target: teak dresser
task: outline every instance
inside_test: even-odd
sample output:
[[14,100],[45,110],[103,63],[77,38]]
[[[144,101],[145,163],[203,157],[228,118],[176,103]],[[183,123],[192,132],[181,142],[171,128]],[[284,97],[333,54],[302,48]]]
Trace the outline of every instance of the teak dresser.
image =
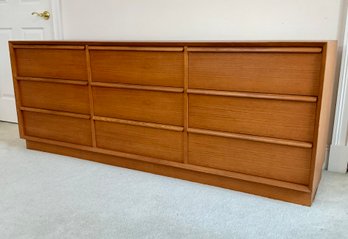
[[334,80],[335,42],[197,42],[91,42],[11,41],[10,47],[20,135],[27,142],[27,148],[71,156],[144,171],[222,187],[305,205],[311,205],[319,183],[328,139],[331,99]]

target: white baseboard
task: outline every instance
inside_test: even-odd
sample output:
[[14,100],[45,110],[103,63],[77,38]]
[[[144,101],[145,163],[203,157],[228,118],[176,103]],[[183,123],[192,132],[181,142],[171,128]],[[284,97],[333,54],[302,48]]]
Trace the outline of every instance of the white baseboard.
[[328,164],[330,153],[330,145],[327,145],[326,148],[324,162],[322,166],[323,171],[324,170],[328,170]]
[[14,97],[7,97],[1,98],[0,96],[0,120],[2,121],[16,123],[17,121],[17,115],[15,101]]
[[328,165],[328,171],[343,173],[346,173],[347,171],[348,159],[348,146],[342,145],[332,145],[330,148],[330,153]]

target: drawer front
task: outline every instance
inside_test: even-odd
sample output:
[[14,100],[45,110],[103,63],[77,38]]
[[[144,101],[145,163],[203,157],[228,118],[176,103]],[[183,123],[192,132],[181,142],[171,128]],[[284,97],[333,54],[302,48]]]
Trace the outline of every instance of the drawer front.
[[304,141],[313,141],[316,109],[316,103],[258,99],[231,97],[217,96],[189,95],[189,127],[246,134]]
[[189,133],[189,163],[191,164],[241,173],[269,178],[301,184],[308,184],[310,168],[311,149],[294,147],[258,142],[205,135],[195,134]]
[[57,78],[61,79],[78,80],[87,80],[86,58],[84,50],[66,49],[25,49],[19,48],[15,50],[16,58],[17,71],[17,75],[23,77]]
[[25,135],[48,139],[77,144],[91,146],[92,143],[91,138],[91,125],[90,120],[83,119],[64,116],[53,115],[41,113],[23,111]]
[[286,53],[189,53],[189,88],[195,88],[221,90],[242,91],[270,93],[310,95],[318,95],[320,74],[322,59],[322,55],[308,53],[304,54]]
[[119,151],[129,153],[145,156],[179,162],[182,162],[183,152],[183,133],[179,132],[145,127],[114,123],[109,122],[95,121],[97,146],[101,148]]
[[93,87],[94,107],[95,115],[132,120],[165,124],[183,126],[183,94],[179,93],[174,93],[150,91],[136,90],[111,88],[97,87]]
[[182,87],[183,85],[184,72],[183,53],[181,52],[152,52],[130,51],[109,51],[91,50],[90,54],[92,77],[92,81],[105,82],[110,82],[134,84],[147,85]]
[[89,97],[88,90],[87,86],[72,85],[41,82],[27,81],[19,81],[19,87],[21,96],[22,106],[28,107],[45,109],[61,111],[77,113],[85,114],[89,114]]

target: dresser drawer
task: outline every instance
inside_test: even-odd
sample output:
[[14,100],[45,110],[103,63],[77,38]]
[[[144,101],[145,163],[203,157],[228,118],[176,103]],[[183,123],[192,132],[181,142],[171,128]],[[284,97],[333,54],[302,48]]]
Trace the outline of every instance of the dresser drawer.
[[224,53],[193,52],[189,54],[189,87],[192,88],[222,90],[270,93],[310,95],[318,95],[322,57],[321,53]]
[[71,117],[65,116],[54,115],[42,113],[32,112],[23,111],[24,125],[25,135],[30,136],[47,139],[65,142],[77,144],[82,145],[86,145],[90,146],[92,143],[91,128],[91,124],[90,120]]
[[73,80],[87,80],[86,58],[84,49],[71,49],[27,48],[16,48],[15,51],[16,57],[17,75],[21,77],[55,78]]
[[94,107],[95,115],[100,116],[104,116],[116,118],[156,123],[174,125],[183,125],[183,94],[179,93],[175,93],[151,91],[142,90],[124,89],[100,87],[93,87]]
[[96,131],[97,147],[113,150],[161,159],[172,161],[181,162],[183,157],[183,133],[174,131],[152,128],[109,122],[95,121]]
[[296,140],[311,142],[313,140],[316,110],[316,103],[289,101],[258,99],[220,96],[212,96],[189,94],[189,127],[246,134]]
[[22,106],[36,108],[53,110],[85,114],[90,114],[89,109],[89,99],[88,90],[87,86],[74,85],[70,84],[60,84],[43,82],[27,81],[19,81],[19,87],[21,96],[21,100]]
[[164,86],[183,87],[184,70],[184,61],[183,52],[147,51],[126,51],[90,50],[90,56],[92,76],[92,81],[105,82],[125,83],[129,84],[150,85]]
[[311,155],[312,149],[295,147],[244,140],[190,133],[188,137],[189,147],[188,159],[190,164],[230,171],[280,180],[290,182],[302,184],[308,184],[309,178]]

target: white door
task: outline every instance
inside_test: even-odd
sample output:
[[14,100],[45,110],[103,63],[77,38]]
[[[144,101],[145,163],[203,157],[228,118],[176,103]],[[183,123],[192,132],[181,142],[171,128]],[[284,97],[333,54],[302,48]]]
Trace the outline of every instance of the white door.
[[13,87],[11,70],[8,46],[8,40],[48,40],[53,39],[52,15],[48,20],[32,14],[32,12],[36,12],[41,13],[45,11],[51,12],[51,0],[0,0],[0,121],[17,122],[14,93]]

